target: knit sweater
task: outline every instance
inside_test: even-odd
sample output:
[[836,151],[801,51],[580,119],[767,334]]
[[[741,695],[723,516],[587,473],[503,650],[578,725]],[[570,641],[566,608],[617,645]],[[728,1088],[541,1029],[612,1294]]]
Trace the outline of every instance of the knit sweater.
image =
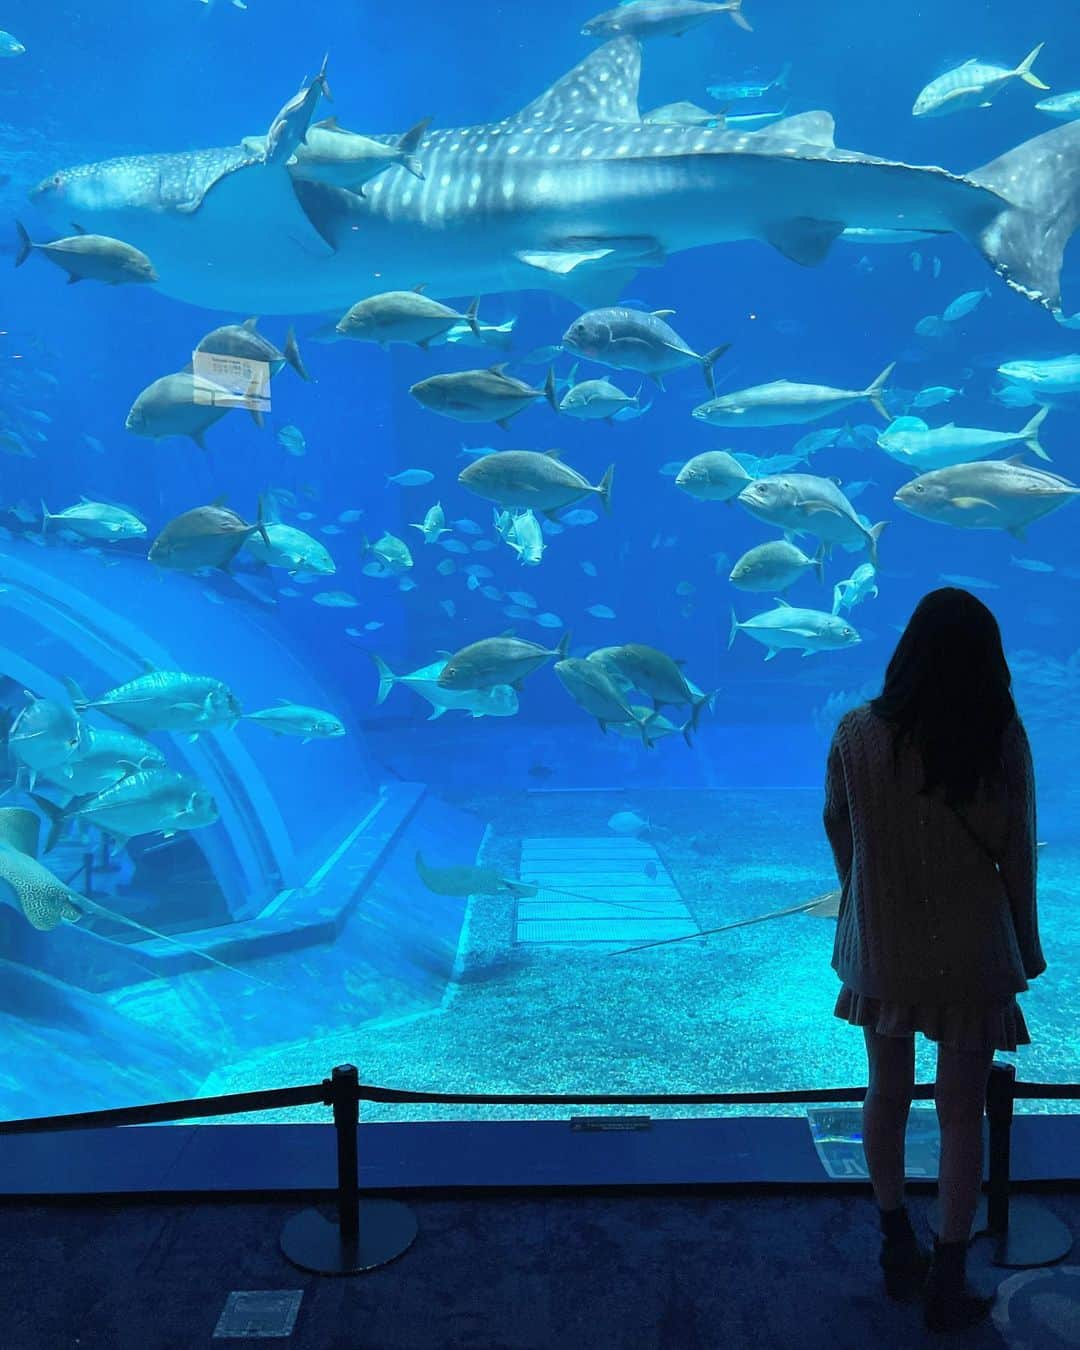
[[1036,905],[1035,785],[1028,739],[1018,718],[1007,729],[1002,743],[1003,786],[985,789],[958,814],[939,794],[922,794],[923,770],[918,749],[905,743],[894,765],[892,729],[865,704],[842,717],[829,751],[824,821],[842,888],[832,965],[844,983],[856,993],[900,1003],[970,1003],[1007,999],[1047,968],[1039,941]]

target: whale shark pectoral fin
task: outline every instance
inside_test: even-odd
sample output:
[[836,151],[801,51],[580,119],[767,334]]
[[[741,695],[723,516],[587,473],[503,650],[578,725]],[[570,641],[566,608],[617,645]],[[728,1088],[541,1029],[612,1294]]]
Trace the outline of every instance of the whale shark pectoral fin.
[[641,67],[641,46],[635,38],[623,36],[607,43],[597,49],[530,104],[507,120],[508,124],[539,122],[550,124],[572,122],[576,125],[591,122],[641,122],[638,101]]
[[1,808],[0,813],[0,845],[5,845],[32,858],[37,859],[40,829],[40,822],[36,813],[24,808]]
[[243,234],[256,232],[265,235],[268,230],[276,231],[288,238],[303,252],[313,257],[331,257],[336,251],[334,245],[320,232],[301,204],[287,170],[249,159],[222,174],[206,188],[198,202],[188,209],[201,215],[204,228],[219,228]]
[[667,258],[658,240],[652,237],[570,238],[554,249],[517,252],[516,258],[527,265],[562,276],[589,264],[601,264],[606,266],[623,265],[632,262],[634,266],[662,266]]
[[833,243],[843,232],[846,227],[844,222],[801,217],[795,217],[778,223],[768,228],[765,236],[769,244],[790,260],[804,266],[817,266],[824,262]]

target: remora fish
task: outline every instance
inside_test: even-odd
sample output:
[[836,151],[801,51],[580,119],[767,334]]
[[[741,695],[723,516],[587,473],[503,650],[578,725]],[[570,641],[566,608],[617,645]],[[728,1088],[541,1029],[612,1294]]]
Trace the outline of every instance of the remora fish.
[[[341,129],[334,117],[309,126],[305,141],[296,147],[294,161],[288,164],[290,175],[296,180],[322,183],[345,189],[363,197],[365,184],[394,165],[400,165],[416,178],[423,179],[424,173],[415,151],[430,122],[430,118],[424,119],[395,140],[382,141]],[[243,143],[245,148],[261,155],[265,152],[266,138],[249,136]]]
[[1080,221],[1080,124],[1064,123],[967,175],[912,166],[834,147],[832,117],[823,111],[800,114],[753,133],[642,123],[637,108],[641,48],[625,36],[599,48],[521,112],[500,122],[430,133],[419,145],[426,181],[388,174],[373,181],[365,199],[319,183],[296,182],[242,147],[129,157],[59,171],[43,181],[32,195],[58,227],[75,218],[99,232],[128,240],[154,258],[162,292],[196,305],[248,313],[339,314],[360,298],[389,288],[406,289],[423,275],[437,298],[544,288],[589,306],[614,303],[642,260],[654,263],[685,249],[740,239],[762,240],[804,265],[820,262],[844,228],[958,233],[971,242],[1015,290],[1053,311],[1061,310],[1060,271],[1065,246]]
[[728,14],[735,23],[746,31],[753,29],[741,12],[743,0],[649,0],[624,0],[621,4],[589,20],[581,30],[583,36],[614,38],[626,35],[634,37],[672,36],[679,37],[717,15]]

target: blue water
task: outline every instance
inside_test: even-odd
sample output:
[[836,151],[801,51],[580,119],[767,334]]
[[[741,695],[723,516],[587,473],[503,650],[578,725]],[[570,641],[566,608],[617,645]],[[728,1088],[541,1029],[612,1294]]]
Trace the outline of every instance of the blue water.
[[[769,457],[820,426],[884,426],[867,403],[810,426],[711,431],[688,416],[707,394],[696,368],[674,372],[642,418],[610,425],[558,418],[540,401],[503,429],[448,421],[419,406],[408,389],[429,375],[509,359],[511,371],[539,385],[546,368],[520,358],[559,339],[579,309],[542,289],[482,295],[483,322],[515,321],[512,351],[315,342],[326,311],[268,312],[259,327],[279,347],[291,322],[313,382],[280,372],[265,429],[238,409],[209,430],[205,453],[187,439],[138,439],[123,426],[134,397],[158,376],[181,368],[204,333],[245,313],[199,308],[149,287],[65,286],[62,272],[38,255],[5,275],[0,341],[0,426],[23,437],[33,456],[5,454],[0,506],[5,706],[16,715],[25,689],[63,701],[66,676],[94,695],[139,673],[139,658],[224,679],[249,712],[283,699],[330,709],[347,727],[345,739],[301,744],[248,723],[190,742],[159,735],[171,765],[210,779],[223,819],[155,854],[144,836],[90,880],[101,903],[166,932],[201,934],[296,909],[297,932],[314,920],[338,925],[280,951],[213,948],[275,984],[275,993],[225,972],[141,965],[132,933],[104,920],[37,933],[11,905],[0,906],[1,955],[23,972],[0,1003],[6,1033],[26,1052],[0,1082],[0,1110],[74,1109],[202,1088],[221,1061],[304,1039],[314,977],[340,982],[373,942],[384,957],[315,1017],[322,1035],[432,1003],[462,941],[459,916],[440,915],[428,973],[390,907],[371,920],[377,865],[389,858],[405,907],[428,902],[407,865],[420,835],[438,862],[472,862],[489,822],[501,849],[530,833],[527,792],[564,793],[543,827],[552,835],[602,835],[607,811],[578,814],[571,788],[604,791],[614,812],[638,791],[817,788],[829,730],[842,709],[875,690],[898,633],[922,593],[959,576],[998,614],[1035,748],[1048,849],[1070,841],[1069,775],[1080,732],[1077,507],[1036,522],[1022,542],[1000,531],[964,531],[913,518],[891,501],[909,473],[870,442],[821,450],[799,470],[866,486],[854,504],[872,522],[886,519],[876,597],[851,612],[863,642],[804,660],[788,651],[764,665],[762,647],[741,635],[728,651],[730,623],[770,608],[770,596],[739,593],[726,578],[743,551],[777,535],[738,506],[690,500],[660,467],[719,447]],[[369,134],[399,133],[429,115],[436,130],[498,121],[524,106],[597,46],[578,34],[589,4],[396,7],[336,0],[302,9],[279,0],[154,3],[38,6],[11,0],[0,15],[27,53],[0,62],[0,212],[44,241],[57,233],[27,194],[55,170],[116,157],[226,146],[259,133],[327,51],[334,102],[317,113]],[[837,242],[821,267],[800,268],[760,242],[723,243],[679,253],[638,272],[621,297],[644,309],[675,309],[674,326],[695,351],[732,344],[715,369],[720,394],[781,378],[860,389],[895,360],[888,409],[898,415],[924,386],[955,386],[963,396],[923,414],[928,422],[1017,430],[1033,412],[994,400],[999,363],[1080,351],[1080,337],[1008,289],[957,234],[888,247]],[[1080,85],[1075,7],[1043,0],[1018,8],[966,0],[930,8],[900,1],[879,14],[849,0],[828,6],[746,0],[749,35],[721,16],[682,38],[646,42],[640,108],[686,99],[710,106],[706,85],[750,76],[768,82],[790,61],[789,86],[729,112],[831,110],[840,146],[962,173],[1057,125],[1033,106],[1043,95],[1015,81],[987,108],[916,121],[910,107],[923,84],[972,56],[1010,67],[1044,40],[1036,71],[1055,93]],[[508,627],[549,646],[568,628],[574,654],[633,640],[668,651],[715,701],[691,750],[675,735],[650,751],[596,728],[546,667],[525,681],[516,718],[428,718],[429,706],[401,687],[378,707],[372,652],[403,673]],[[334,554],[336,576],[305,585],[240,553],[230,575],[164,576],[146,560],[146,540],[104,545],[101,553],[39,526],[39,502],[58,512],[84,496],[131,507],[155,534],[178,513],[222,498],[248,520],[273,491],[284,519],[309,531]],[[458,484],[462,447],[558,449],[593,484],[615,463],[612,515],[550,535],[541,567],[521,567],[490,530],[491,507]],[[103,1060],[57,1100],[36,1051],[72,1057],[128,1033],[134,1049],[125,1075]],[[414,589],[362,574],[362,541],[388,531],[409,543]],[[831,885],[812,810],[776,846],[778,880],[791,859],[812,859],[805,898]],[[1077,405],[1052,408],[1041,436],[1055,472],[1074,480]],[[484,533],[455,532],[470,556],[426,546],[411,525],[436,501]],[[823,588],[808,576],[786,593],[792,604],[829,610],[834,586],[866,558],[837,548]],[[915,324],[984,285],[990,295],[941,339],[917,337]],[[562,622],[548,628],[504,615],[507,590],[525,590]],[[95,835],[51,861],[78,891],[82,851],[103,860]],[[1064,267],[1065,313],[1080,310],[1080,268],[1073,248]],[[464,565],[490,567],[498,601],[466,587]],[[606,376],[632,394],[638,377],[581,362],[579,378]],[[431,470],[431,485],[406,489],[386,482],[407,467]],[[1055,979],[1062,998],[1076,998],[1063,935]],[[307,453],[292,457],[276,437],[286,424],[301,429]],[[353,594],[355,608],[324,607],[311,597],[323,590]],[[399,794],[402,782],[428,787],[417,816]],[[741,835],[723,832],[724,867],[738,863]],[[435,252],[417,255],[409,284],[425,283]],[[380,801],[387,836],[364,851]],[[237,223],[259,248],[259,219]],[[4,804],[33,806],[18,785]],[[1054,868],[1055,901],[1072,884]],[[747,1072],[776,1081],[761,1062]]]

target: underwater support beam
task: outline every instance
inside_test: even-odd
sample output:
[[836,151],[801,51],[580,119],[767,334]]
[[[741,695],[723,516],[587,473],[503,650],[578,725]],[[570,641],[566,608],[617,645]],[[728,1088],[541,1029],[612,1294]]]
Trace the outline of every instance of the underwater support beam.
[[[979,1199],[972,1227],[973,1239],[986,1235],[993,1239],[992,1263],[997,1266],[1020,1269],[1052,1265],[1068,1255],[1073,1245],[1073,1238],[1067,1226],[1045,1206],[1029,1197],[1010,1197],[1011,1138],[1014,1110],[1015,1065],[994,1061],[991,1067],[987,1085],[986,1102],[989,1139],[989,1160],[987,1194]],[[933,1233],[939,1234],[939,1203],[936,1199],[929,1209],[928,1220]]]
[[409,1249],[417,1234],[417,1222],[413,1210],[398,1201],[367,1196],[363,1202],[364,1223],[361,1228],[358,1163],[359,1080],[357,1067],[348,1064],[334,1067],[331,1079],[324,1081],[326,1103],[332,1105],[336,1137],[338,1163],[337,1220],[329,1220],[312,1207],[290,1218],[281,1233],[280,1244],[283,1255],[296,1267],[316,1274],[335,1275],[355,1274],[385,1265]]

